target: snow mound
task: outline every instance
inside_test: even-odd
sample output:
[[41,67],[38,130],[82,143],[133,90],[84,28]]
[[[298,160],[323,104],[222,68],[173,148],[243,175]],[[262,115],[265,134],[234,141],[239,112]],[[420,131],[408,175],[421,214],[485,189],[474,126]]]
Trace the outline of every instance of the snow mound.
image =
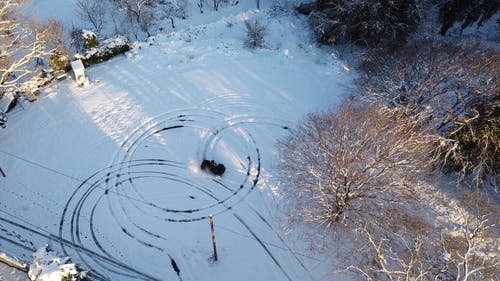
[[38,250],[33,254],[34,263],[30,265],[30,269],[28,273],[30,280],[35,281],[48,281],[77,280],[84,280],[86,276],[86,272],[78,272],[77,266],[73,263],[69,263],[69,257],[62,258],[56,255],[57,254],[46,245]]

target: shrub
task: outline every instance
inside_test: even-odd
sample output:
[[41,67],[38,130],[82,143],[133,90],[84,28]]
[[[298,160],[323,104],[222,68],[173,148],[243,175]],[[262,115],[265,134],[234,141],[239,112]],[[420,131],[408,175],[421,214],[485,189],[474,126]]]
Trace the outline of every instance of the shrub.
[[88,49],[82,54],[76,54],[74,59],[81,59],[85,66],[102,62],[110,59],[120,54],[127,52],[130,48],[128,44],[128,39],[122,36],[118,36],[116,37],[103,40],[95,47]]
[[415,29],[420,19],[417,0],[396,0],[392,1],[380,0],[373,1],[367,0],[319,0],[310,15],[310,21],[317,36],[320,42],[325,43],[340,43],[349,41],[359,45],[368,46],[376,46],[382,44],[399,45],[405,42],[407,35]]
[[96,34],[90,31],[84,30],[83,29],[81,34],[83,38],[83,45],[85,49],[89,49],[96,46],[97,42],[97,38]]
[[56,54],[58,53],[51,55],[49,58],[49,65],[52,69],[55,72],[59,71],[63,71],[66,72],[68,68],[69,64],[69,60],[68,56],[61,54]]
[[245,25],[247,32],[247,34],[244,42],[244,46],[251,49],[261,48],[264,47],[264,37],[266,33],[266,31],[265,27],[260,24],[257,20],[249,21],[251,20],[247,20],[245,21]]

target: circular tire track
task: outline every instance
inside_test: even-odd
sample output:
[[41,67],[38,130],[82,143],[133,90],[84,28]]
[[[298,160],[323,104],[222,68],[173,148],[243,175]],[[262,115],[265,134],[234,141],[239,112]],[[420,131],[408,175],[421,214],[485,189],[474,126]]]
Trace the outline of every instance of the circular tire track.
[[[255,188],[259,180],[261,169],[261,159],[260,150],[252,135],[244,128],[248,125],[270,125],[288,129],[282,122],[248,116],[241,116],[230,118],[219,112],[199,109],[189,109],[170,112],[153,118],[131,133],[123,143],[108,167],[93,174],[75,190],[65,206],[60,220],[59,237],[99,252],[103,255],[127,263],[127,257],[104,240],[104,229],[114,229],[112,234],[160,253],[169,253],[167,234],[155,231],[154,224],[185,223],[207,219],[210,213],[216,215],[230,210],[245,199]],[[110,273],[132,278],[137,277],[134,273],[95,261],[92,256],[77,253],[86,267],[104,278]],[[198,165],[204,159],[214,159],[226,165],[228,177],[215,177],[199,173]],[[188,156],[178,152],[172,153],[168,144],[183,134],[195,140],[187,143],[192,147],[182,149],[189,151]],[[228,155],[224,153],[228,143],[237,144],[237,148]],[[112,220],[112,225],[103,223],[103,216]],[[181,194],[183,198],[169,198],[172,193]],[[65,244],[60,244],[66,254]]]

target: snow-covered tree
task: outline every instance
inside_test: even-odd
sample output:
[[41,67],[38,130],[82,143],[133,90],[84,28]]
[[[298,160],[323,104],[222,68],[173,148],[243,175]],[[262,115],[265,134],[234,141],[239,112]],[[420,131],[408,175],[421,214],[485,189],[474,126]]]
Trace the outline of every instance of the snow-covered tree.
[[20,91],[24,82],[36,74],[36,63],[40,61],[53,53],[53,50],[48,48],[46,44],[51,38],[51,30],[50,25],[31,24],[27,24],[20,19],[20,15],[16,14],[16,9],[24,1],[16,0],[2,0],[0,3],[0,92],[13,91]]
[[498,174],[500,168],[497,160],[500,156],[499,145],[500,133],[498,119],[500,109],[498,104],[500,84],[500,51],[485,47],[480,42],[472,40],[465,41],[457,45],[433,40],[424,40],[412,43],[394,52],[388,51],[374,51],[361,58],[361,67],[362,73],[357,81],[359,91],[363,97],[371,102],[382,102],[391,107],[403,107],[413,114],[418,114],[423,111],[432,112],[429,117],[436,125],[437,132],[447,137],[448,141],[441,147],[444,161],[448,166],[467,174],[473,174],[478,182],[487,175]]
[[430,156],[435,145],[436,137],[427,130],[423,122],[418,118],[410,117],[402,110],[393,110],[381,105],[355,105],[347,103],[343,105],[337,110],[333,110],[323,113],[312,113],[295,129],[291,130],[290,135],[279,141],[281,180],[282,178],[282,194],[293,213],[298,213],[299,219],[308,222],[316,222],[332,228],[345,224],[351,228],[363,225],[392,227],[387,213],[404,213],[408,204],[422,191],[419,182],[428,170],[430,162]]
[[457,217],[458,225],[446,231],[441,231],[440,244],[440,249],[446,255],[444,271],[453,276],[453,280],[465,281],[472,280],[498,280],[500,277],[500,228],[498,214],[500,211],[498,203],[490,199],[480,192],[468,190],[459,194],[460,205],[456,206],[453,210]]
[[465,190],[456,199],[447,198],[446,202],[436,203],[443,204],[448,214],[448,220],[454,221],[452,225],[435,223],[424,228],[420,232],[410,229],[382,235],[368,228],[358,228],[355,242],[360,252],[367,253],[362,259],[348,259],[352,264],[346,266],[348,271],[355,273],[357,277],[366,280],[404,280],[427,281],[445,280],[462,281],[497,280],[500,276],[500,265],[499,230],[498,219],[496,215],[499,211],[496,204],[477,191]]
[[396,280],[408,280],[421,281],[442,280],[444,279],[434,279],[436,272],[432,269],[437,263],[432,256],[429,255],[429,239],[422,236],[417,236],[413,238],[409,238],[402,235],[394,235],[389,239],[386,237],[381,238],[378,234],[371,231],[366,228],[361,228],[359,238],[364,245],[359,250],[366,252],[368,257],[357,264],[349,265],[346,270],[356,273],[358,277],[368,281],[372,281],[376,280],[380,281],[385,280],[391,281]]
[[420,19],[418,0],[396,0],[392,1],[380,0],[373,1],[369,0],[318,0],[315,5],[308,5],[312,10],[310,14],[310,21],[319,40],[325,43],[339,43],[348,41],[359,45],[374,46],[382,44],[395,45],[399,45],[405,42],[407,35],[415,29]]

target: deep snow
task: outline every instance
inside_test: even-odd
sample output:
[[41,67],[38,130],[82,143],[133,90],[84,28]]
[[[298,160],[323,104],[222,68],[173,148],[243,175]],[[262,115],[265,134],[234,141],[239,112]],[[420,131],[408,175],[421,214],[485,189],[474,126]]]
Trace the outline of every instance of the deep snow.
[[[55,83],[45,88],[37,102],[23,105],[10,113],[7,128],[0,131],[0,165],[8,177],[0,179],[0,250],[29,261],[33,250],[46,243],[90,271],[92,278],[107,280],[324,280],[327,273],[322,256],[306,250],[307,245],[288,239],[283,232],[274,189],[277,181],[275,141],[286,133],[307,112],[323,109],[337,102],[348,90],[352,75],[348,67],[329,49],[319,49],[311,43],[304,19],[287,14],[271,18],[266,11],[251,10],[224,17],[210,23],[178,29],[174,32],[150,38],[147,42],[139,43],[126,55],[86,69],[92,84],[80,89],[70,80]],[[245,35],[244,20],[258,18],[267,28],[266,49],[250,50],[242,48]],[[226,172],[221,178],[206,174],[198,168],[203,159],[213,159],[226,166]],[[207,217],[214,213],[219,261],[213,262],[210,229]],[[180,271],[176,272],[174,262]]]

